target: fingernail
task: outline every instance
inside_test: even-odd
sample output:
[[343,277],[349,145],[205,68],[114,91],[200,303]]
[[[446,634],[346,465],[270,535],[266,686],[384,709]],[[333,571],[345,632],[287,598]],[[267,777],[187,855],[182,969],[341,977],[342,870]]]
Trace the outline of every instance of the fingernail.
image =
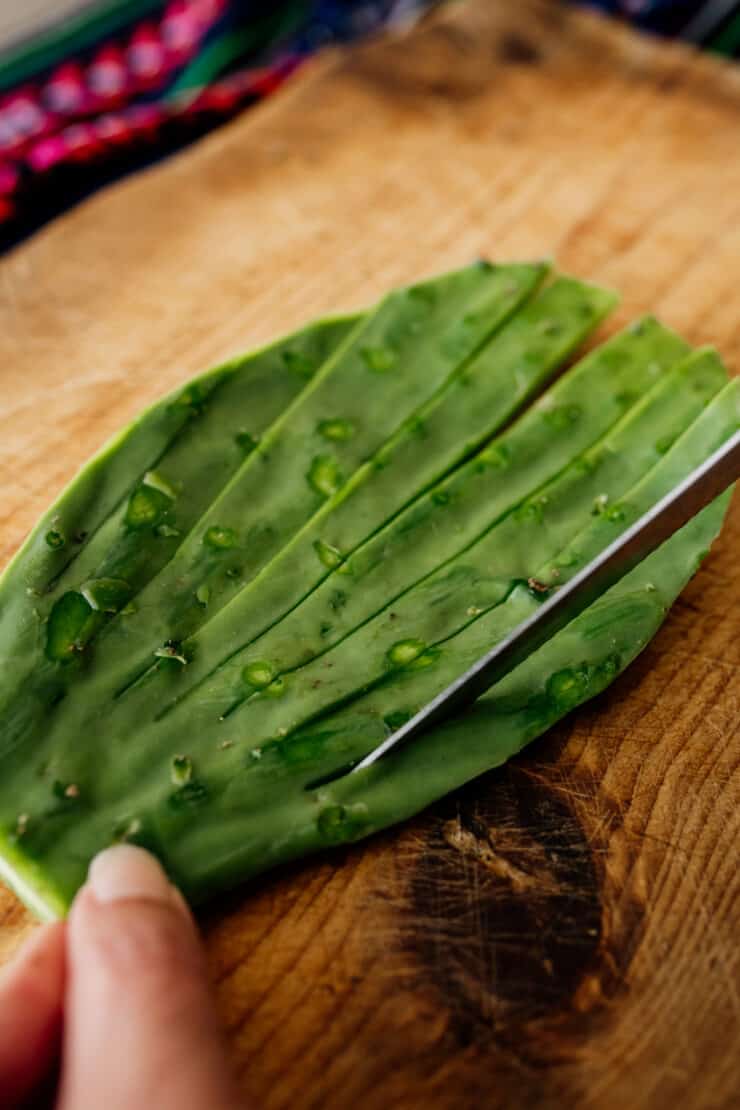
[[154,856],[135,845],[121,844],[104,850],[92,861],[88,875],[88,886],[98,902],[111,903],[123,900],[141,898],[169,904],[173,903],[172,888],[162,867]]

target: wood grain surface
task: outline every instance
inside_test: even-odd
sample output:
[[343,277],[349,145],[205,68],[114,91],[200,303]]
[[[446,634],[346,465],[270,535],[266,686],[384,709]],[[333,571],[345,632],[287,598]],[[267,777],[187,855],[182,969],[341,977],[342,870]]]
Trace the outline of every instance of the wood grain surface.
[[[695,343],[714,342],[736,372],[740,367],[740,75],[737,70],[546,2],[480,2],[452,6],[410,36],[324,57],[268,103],[178,157],[87,202],[7,258],[0,269],[0,559],[7,560],[42,509],[83,460],[139,408],[201,367],[324,311],[360,305],[390,286],[486,254],[498,259],[554,254],[564,268],[620,288],[625,301],[609,331],[637,312],[653,310]],[[220,1006],[245,1091],[270,1108],[462,1107],[725,1110],[740,1105],[740,617],[740,507],[737,500],[721,539],[650,648],[612,688],[514,761],[394,832],[274,874],[213,907],[203,920]],[[0,896],[0,959],[8,957],[32,924],[7,893]]]

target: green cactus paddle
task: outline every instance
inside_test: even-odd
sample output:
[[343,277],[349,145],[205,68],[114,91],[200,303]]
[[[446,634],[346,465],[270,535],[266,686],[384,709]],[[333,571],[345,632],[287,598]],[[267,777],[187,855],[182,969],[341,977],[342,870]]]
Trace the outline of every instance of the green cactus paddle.
[[459,718],[442,725],[358,775],[342,773],[534,610],[538,594],[566,580],[738,428],[740,393],[712,351],[691,353],[683,341],[648,317],[591,352],[506,429],[500,431],[612,306],[613,295],[561,276],[537,292],[545,267],[478,265],[390,295],[367,317],[323,322],[205,376],[147,413],[86,468],[46,515],[0,581],[0,872],[42,917],[65,912],[95,852],[117,839],[141,843],[156,851],[190,898],[199,900],[273,864],[386,827],[513,754],[570,709],[606,687],[647,643],[719,528],[727,496],[712,505]]

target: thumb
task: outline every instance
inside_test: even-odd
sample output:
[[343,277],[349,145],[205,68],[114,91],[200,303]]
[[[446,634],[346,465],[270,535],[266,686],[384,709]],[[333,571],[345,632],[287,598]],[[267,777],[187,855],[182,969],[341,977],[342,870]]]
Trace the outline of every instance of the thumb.
[[64,981],[64,924],[59,922],[40,928],[26,945],[12,965],[0,974],[0,1107],[12,1106],[28,1096],[46,1075],[57,1054],[61,1028]]
[[67,983],[61,1090],[58,1110],[127,1110],[141,1106],[155,1106],[160,1110],[231,1110],[241,1105],[231,1080],[208,987],[203,956],[190,913],[154,857],[134,846],[119,845],[104,852],[93,861],[87,883],[74,902],[67,928]]

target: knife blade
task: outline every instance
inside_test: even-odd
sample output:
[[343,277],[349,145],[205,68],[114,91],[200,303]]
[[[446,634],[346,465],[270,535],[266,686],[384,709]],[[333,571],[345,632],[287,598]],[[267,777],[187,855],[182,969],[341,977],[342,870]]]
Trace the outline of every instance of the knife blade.
[[655,550],[740,477],[740,431],[737,431],[703,463],[564,585],[554,588],[535,613],[516,628],[402,726],[387,738],[352,768],[352,773],[362,771],[441,720],[467,706],[517,666]]

